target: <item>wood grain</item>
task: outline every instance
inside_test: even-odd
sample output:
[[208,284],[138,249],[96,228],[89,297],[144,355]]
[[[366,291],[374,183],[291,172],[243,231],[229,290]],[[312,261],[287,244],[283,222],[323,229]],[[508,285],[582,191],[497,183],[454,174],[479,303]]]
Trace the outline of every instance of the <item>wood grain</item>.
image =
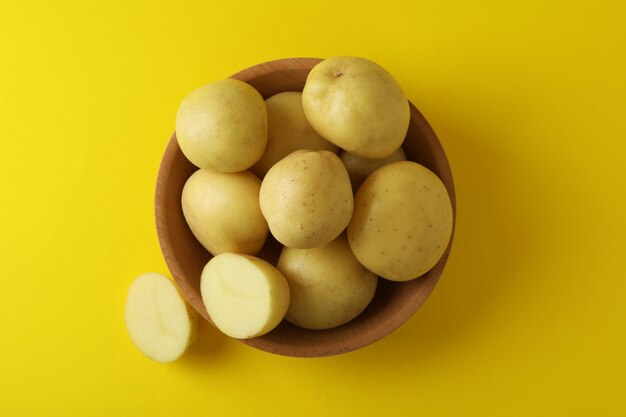
[[[241,341],[258,349],[282,355],[304,357],[315,357],[342,354],[370,344],[391,333],[414,314],[430,294],[442,273],[449,255],[452,243],[452,238],[443,256],[436,266],[423,276],[407,282],[393,282],[381,279],[375,297],[365,311],[354,320],[337,328],[325,330],[311,330],[300,328],[284,321],[274,330],[262,337]],[[155,211],[157,232],[163,255],[172,275],[184,296],[203,318],[210,322],[200,296],[200,277],[202,269],[211,256],[194,237],[184,219],[180,202],[182,189],[187,179],[196,169],[184,156],[179,147],[174,132],[165,150],[158,175],[155,196]],[[254,87],[266,98],[283,91],[301,91],[311,68],[321,60],[314,58],[291,58],[264,63],[236,73],[231,77],[245,81]],[[443,148],[431,127],[415,106],[411,105],[411,119],[408,132],[403,146],[409,160],[419,162],[433,171],[442,179],[450,195],[456,224],[456,199],[451,170]],[[270,236],[259,256],[275,264],[280,251],[280,245]]]

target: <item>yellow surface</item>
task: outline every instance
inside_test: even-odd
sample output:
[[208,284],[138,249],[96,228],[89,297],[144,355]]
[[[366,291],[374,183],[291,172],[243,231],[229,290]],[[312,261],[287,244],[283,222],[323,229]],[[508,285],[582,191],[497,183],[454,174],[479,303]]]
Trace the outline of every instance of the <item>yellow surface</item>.
[[[626,273],[624,265],[626,149],[626,7],[622,1],[483,1],[379,2],[348,0],[326,3],[282,1],[70,2],[4,1],[0,6],[0,119],[2,123],[0,233],[3,284],[0,296],[0,416],[405,416],[623,416],[626,409]],[[453,165],[458,195],[458,226],[453,252],[442,280],[424,307],[394,334],[371,346],[343,356],[319,359],[285,358],[254,350],[203,325],[198,345],[179,362],[162,366],[143,357],[132,344],[123,325],[123,302],[130,282],[143,271],[167,272],[158,247],[153,218],[153,190],[161,154],[172,131],[178,102],[192,89],[262,61],[291,56],[328,56],[342,54],[366,56],[389,68],[437,131]]]

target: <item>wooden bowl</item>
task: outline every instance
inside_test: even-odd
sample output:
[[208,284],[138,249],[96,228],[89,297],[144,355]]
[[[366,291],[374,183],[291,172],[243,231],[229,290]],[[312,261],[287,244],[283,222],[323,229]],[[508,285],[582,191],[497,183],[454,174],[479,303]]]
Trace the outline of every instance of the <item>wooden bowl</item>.
[[[281,355],[305,357],[317,357],[344,353],[367,345],[389,334],[413,315],[430,294],[442,273],[450,251],[452,238],[443,256],[436,266],[423,276],[411,281],[399,283],[380,279],[375,296],[364,312],[355,319],[341,326],[326,330],[309,330],[295,326],[285,321],[268,334],[242,342],[259,349]],[[195,238],[186,223],[181,209],[181,193],[186,180],[197,168],[186,159],[179,147],[174,133],[166,148],[158,174],[155,199],[155,209],[157,232],[163,255],[172,275],[184,296],[203,318],[211,322],[201,298],[200,289],[201,271],[211,256]],[[302,91],[310,69],[321,60],[305,57],[267,62],[244,70],[230,77],[247,82],[254,87],[266,98],[283,91]],[[409,129],[403,146],[408,158],[429,168],[441,178],[449,193],[456,219],[455,193],[451,171],[444,151],[434,132],[419,111],[411,104],[411,117]],[[275,264],[280,252],[280,245],[270,236],[259,256]]]

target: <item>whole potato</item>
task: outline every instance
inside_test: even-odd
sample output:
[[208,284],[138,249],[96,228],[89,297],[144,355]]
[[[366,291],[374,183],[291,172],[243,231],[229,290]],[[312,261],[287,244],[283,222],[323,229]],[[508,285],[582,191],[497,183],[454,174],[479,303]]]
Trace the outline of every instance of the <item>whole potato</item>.
[[267,112],[263,98],[253,87],[242,81],[231,79],[223,79],[204,86],[190,93],[181,103],[176,118],[176,136],[183,154],[196,166],[222,172],[236,172],[248,169],[262,157],[267,141]]
[[390,163],[403,160],[406,160],[406,155],[402,147],[401,147],[385,158],[375,159],[364,158],[346,151],[342,152],[340,156],[342,161],[348,172],[352,184],[353,190],[357,190],[364,180],[373,172],[379,168]]
[[425,167],[410,161],[400,161],[381,167],[368,177],[356,193],[354,215],[348,227],[348,235],[350,246],[356,257],[363,265],[380,276],[395,281],[406,281],[420,276],[433,267],[442,256],[450,240],[453,223],[453,216],[451,202],[445,186],[437,176]]
[[350,152],[366,158],[384,158],[400,147],[407,133],[410,117],[409,103],[400,86],[390,73],[379,65],[367,59],[355,57],[334,57],[325,60],[316,65],[308,75],[303,91],[302,101],[305,114],[313,128],[329,141]]
[[359,263],[351,251],[345,234],[341,234],[338,238],[321,247],[308,249],[283,248],[277,266],[289,284],[291,299],[285,318],[290,322],[301,327],[312,329],[326,329],[338,326],[352,320],[364,310],[373,298],[376,289],[378,277]]
[[266,149],[261,158],[250,170],[262,179],[274,164],[292,152],[300,149],[337,151],[338,147],[325,139],[314,130],[306,119],[302,107],[302,92],[283,92],[270,97],[265,101],[268,115],[268,136]]
[[232,173],[222,173],[201,169],[192,174],[185,184],[182,193],[182,207],[184,216],[193,234],[204,247],[214,255],[225,252],[229,252],[253,255],[257,254],[263,245],[268,233],[268,226],[259,208],[259,193],[261,181],[253,174],[247,171]]
[[316,151],[300,150],[292,153],[275,164],[264,177],[260,192],[260,207],[274,237],[285,246],[297,248],[311,248],[321,246],[335,239],[349,223],[353,209],[353,196],[349,178],[345,168],[337,155],[328,151]]

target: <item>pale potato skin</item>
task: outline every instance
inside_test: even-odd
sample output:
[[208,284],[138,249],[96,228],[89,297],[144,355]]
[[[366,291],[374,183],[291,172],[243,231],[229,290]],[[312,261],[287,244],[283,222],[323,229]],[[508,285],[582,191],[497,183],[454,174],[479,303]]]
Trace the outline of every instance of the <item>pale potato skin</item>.
[[419,164],[409,161],[400,161],[382,167],[368,177],[356,193],[354,215],[347,230],[350,246],[357,259],[367,268],[384,278],[395,281],[407,281],[421,276],[433,267],[442,256],[450,240],[453,224],[453,214],[450,199],[445,186],[435,174]]
[[283,248],[277,266],[287,280],[290,288],[291,300],[285,319],[298,326],[310,329],[328,329],[344,324],[358,316],[367,306],[375,294],[378,277],[366,268],[354,257],[344,232],[335,240],[319,248],[307,249]]
[[231,79],[225,79],[211,83],[193,91],[184,98],[178,110],[176,120],[176,138],[183,153],[195,166],[222,172],[236,172],[248,169],[262,157],[267,141],[267,112],[263,98],[254,88],[242,81]]
[[265,151],[261,158],[250,170],[262,179],[274,164],[294,151],[301,149],[316,150],[326,150],[337,153],[338,147],[325,139],[314,130],[306,118],[302,106],[302,92],[283,92],[270,97],[265,101],[268,114],[268,139]]
[[329,141],[350,152],[363,157],[374,159],[386,157],[400,147],[407,133],[410,117],[409,103],[402,89],[393,76],[378,64],[363,58],[345,56],[329,58],[316,65],[308,75],[303,91],[302,101],[305,114],[313,128]]
[[201,276],[201,293],[203,302],[211,319],[218,329],[229,336],[240,339],[246,339],[263,335],[275,328],[284,318],[290,302],[290,292],[288,284],[280,271],[266,261],[252,256],[228,253],[223,253],[212,258],[203,269]]
[[269,231],[267,223],[261,212],[259,204],[260,179],[248,171],[233,173],[223,173],[201,169],[190,176],[183,189],[181,201],[184,216],[193,234],[206,249],[214,255],[224,252],[241,253],[251,255],[257,254],[262,247]]
[[276,239],[285,246],[297,248],[311,248],[324,245],[335,239],[349,223],[353,209],[353,196],[348,173],[337,155],[328,151],[316,151],[300,150],[292,153],[274,165],[264,177],[260,192],[260,204],[261,210],[267,221],[271,232]]
[[354,154],[344,151],[340,155],[341,159],[349,174],[353,189],[356,191],[365,179],[373,172],[379,168],[390,163],[407,159],[402,146],[391,154],[384,158],[378,159],[374,159],[364,158]]

